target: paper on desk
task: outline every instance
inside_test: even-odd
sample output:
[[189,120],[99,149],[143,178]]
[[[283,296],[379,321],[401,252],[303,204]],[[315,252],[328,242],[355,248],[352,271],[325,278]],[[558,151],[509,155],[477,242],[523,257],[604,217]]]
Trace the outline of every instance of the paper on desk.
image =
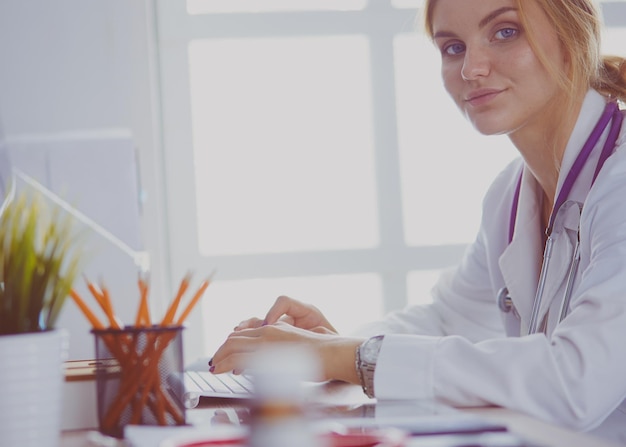
[[227,425],[221,425],[200,427],[192,426],[174,426],[170,427],[139,425],[127,425],[124,431],[124,437],[129,447],[164,447],[168,445],[174,445],[168,441],[179,438],[196,437],[202,437],[206,439],[223,439],[229,437],[238,438],[246,434],[244,427],[239,427]]

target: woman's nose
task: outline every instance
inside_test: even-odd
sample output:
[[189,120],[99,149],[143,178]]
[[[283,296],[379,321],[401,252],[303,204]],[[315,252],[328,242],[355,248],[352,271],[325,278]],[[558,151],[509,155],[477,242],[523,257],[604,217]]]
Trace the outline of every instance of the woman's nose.
[[466,47],[461,74],[463,79],[467,81],[478,79],[476,78],[487,76],[490,71],[490,61],[489,56],[486,50],[476,47],[472,48]]

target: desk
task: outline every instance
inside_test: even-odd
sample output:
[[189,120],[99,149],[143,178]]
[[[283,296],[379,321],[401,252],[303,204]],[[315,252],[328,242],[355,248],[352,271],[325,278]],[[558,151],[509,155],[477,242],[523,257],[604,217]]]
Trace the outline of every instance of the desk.
[[[513,433],[520,435],[524,439],[543,447],[617,447],[617,445],[599,438],[558,427],[512,410],[493,407],[481,407],[479,408],[464,408],[459,411],[467,412],[504,425]],[[341,383],[320,384],[314,394],[316,398],[314,402],[332,405],[355,405],[369,401],[363,394],[360,387]],[[60,447],[87,447],[87,431],[67,431],[62,433]],[[204,411],[218,407],[230,406],[234,405],[232,401],[216,399],[200,408],[188,410],[188,419],[195,421],[202,420]]]
[[618,447],[618,445],[594,436],[576,432],[558,427],[512,410],[501,408],[479,408],[465,409],[462,411],[468,411],[490,420],[504,424],[510,431],[519,435],[524,439],[542,446],[551,447]]

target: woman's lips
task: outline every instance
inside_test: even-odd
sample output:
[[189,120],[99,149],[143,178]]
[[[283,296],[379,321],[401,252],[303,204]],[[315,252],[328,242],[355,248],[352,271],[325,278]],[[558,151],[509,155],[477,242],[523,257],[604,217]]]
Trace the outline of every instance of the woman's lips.
[[468,94],[465,100],[468,104],[474,107],[480,106],[485,104],[491,101],[499,95],[503,90],[489,89],[480,89],[471,92]]

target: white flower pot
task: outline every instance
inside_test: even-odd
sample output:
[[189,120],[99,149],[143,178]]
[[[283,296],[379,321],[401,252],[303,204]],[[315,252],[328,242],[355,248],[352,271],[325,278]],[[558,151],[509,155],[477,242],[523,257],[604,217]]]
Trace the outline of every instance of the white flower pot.
[[64,330],[53,330],[45,332],[10,335],[0,335],[0,447],[58,447],[60,439],[60,426],[62,406],[63,364],[68,352],[68,333]]

